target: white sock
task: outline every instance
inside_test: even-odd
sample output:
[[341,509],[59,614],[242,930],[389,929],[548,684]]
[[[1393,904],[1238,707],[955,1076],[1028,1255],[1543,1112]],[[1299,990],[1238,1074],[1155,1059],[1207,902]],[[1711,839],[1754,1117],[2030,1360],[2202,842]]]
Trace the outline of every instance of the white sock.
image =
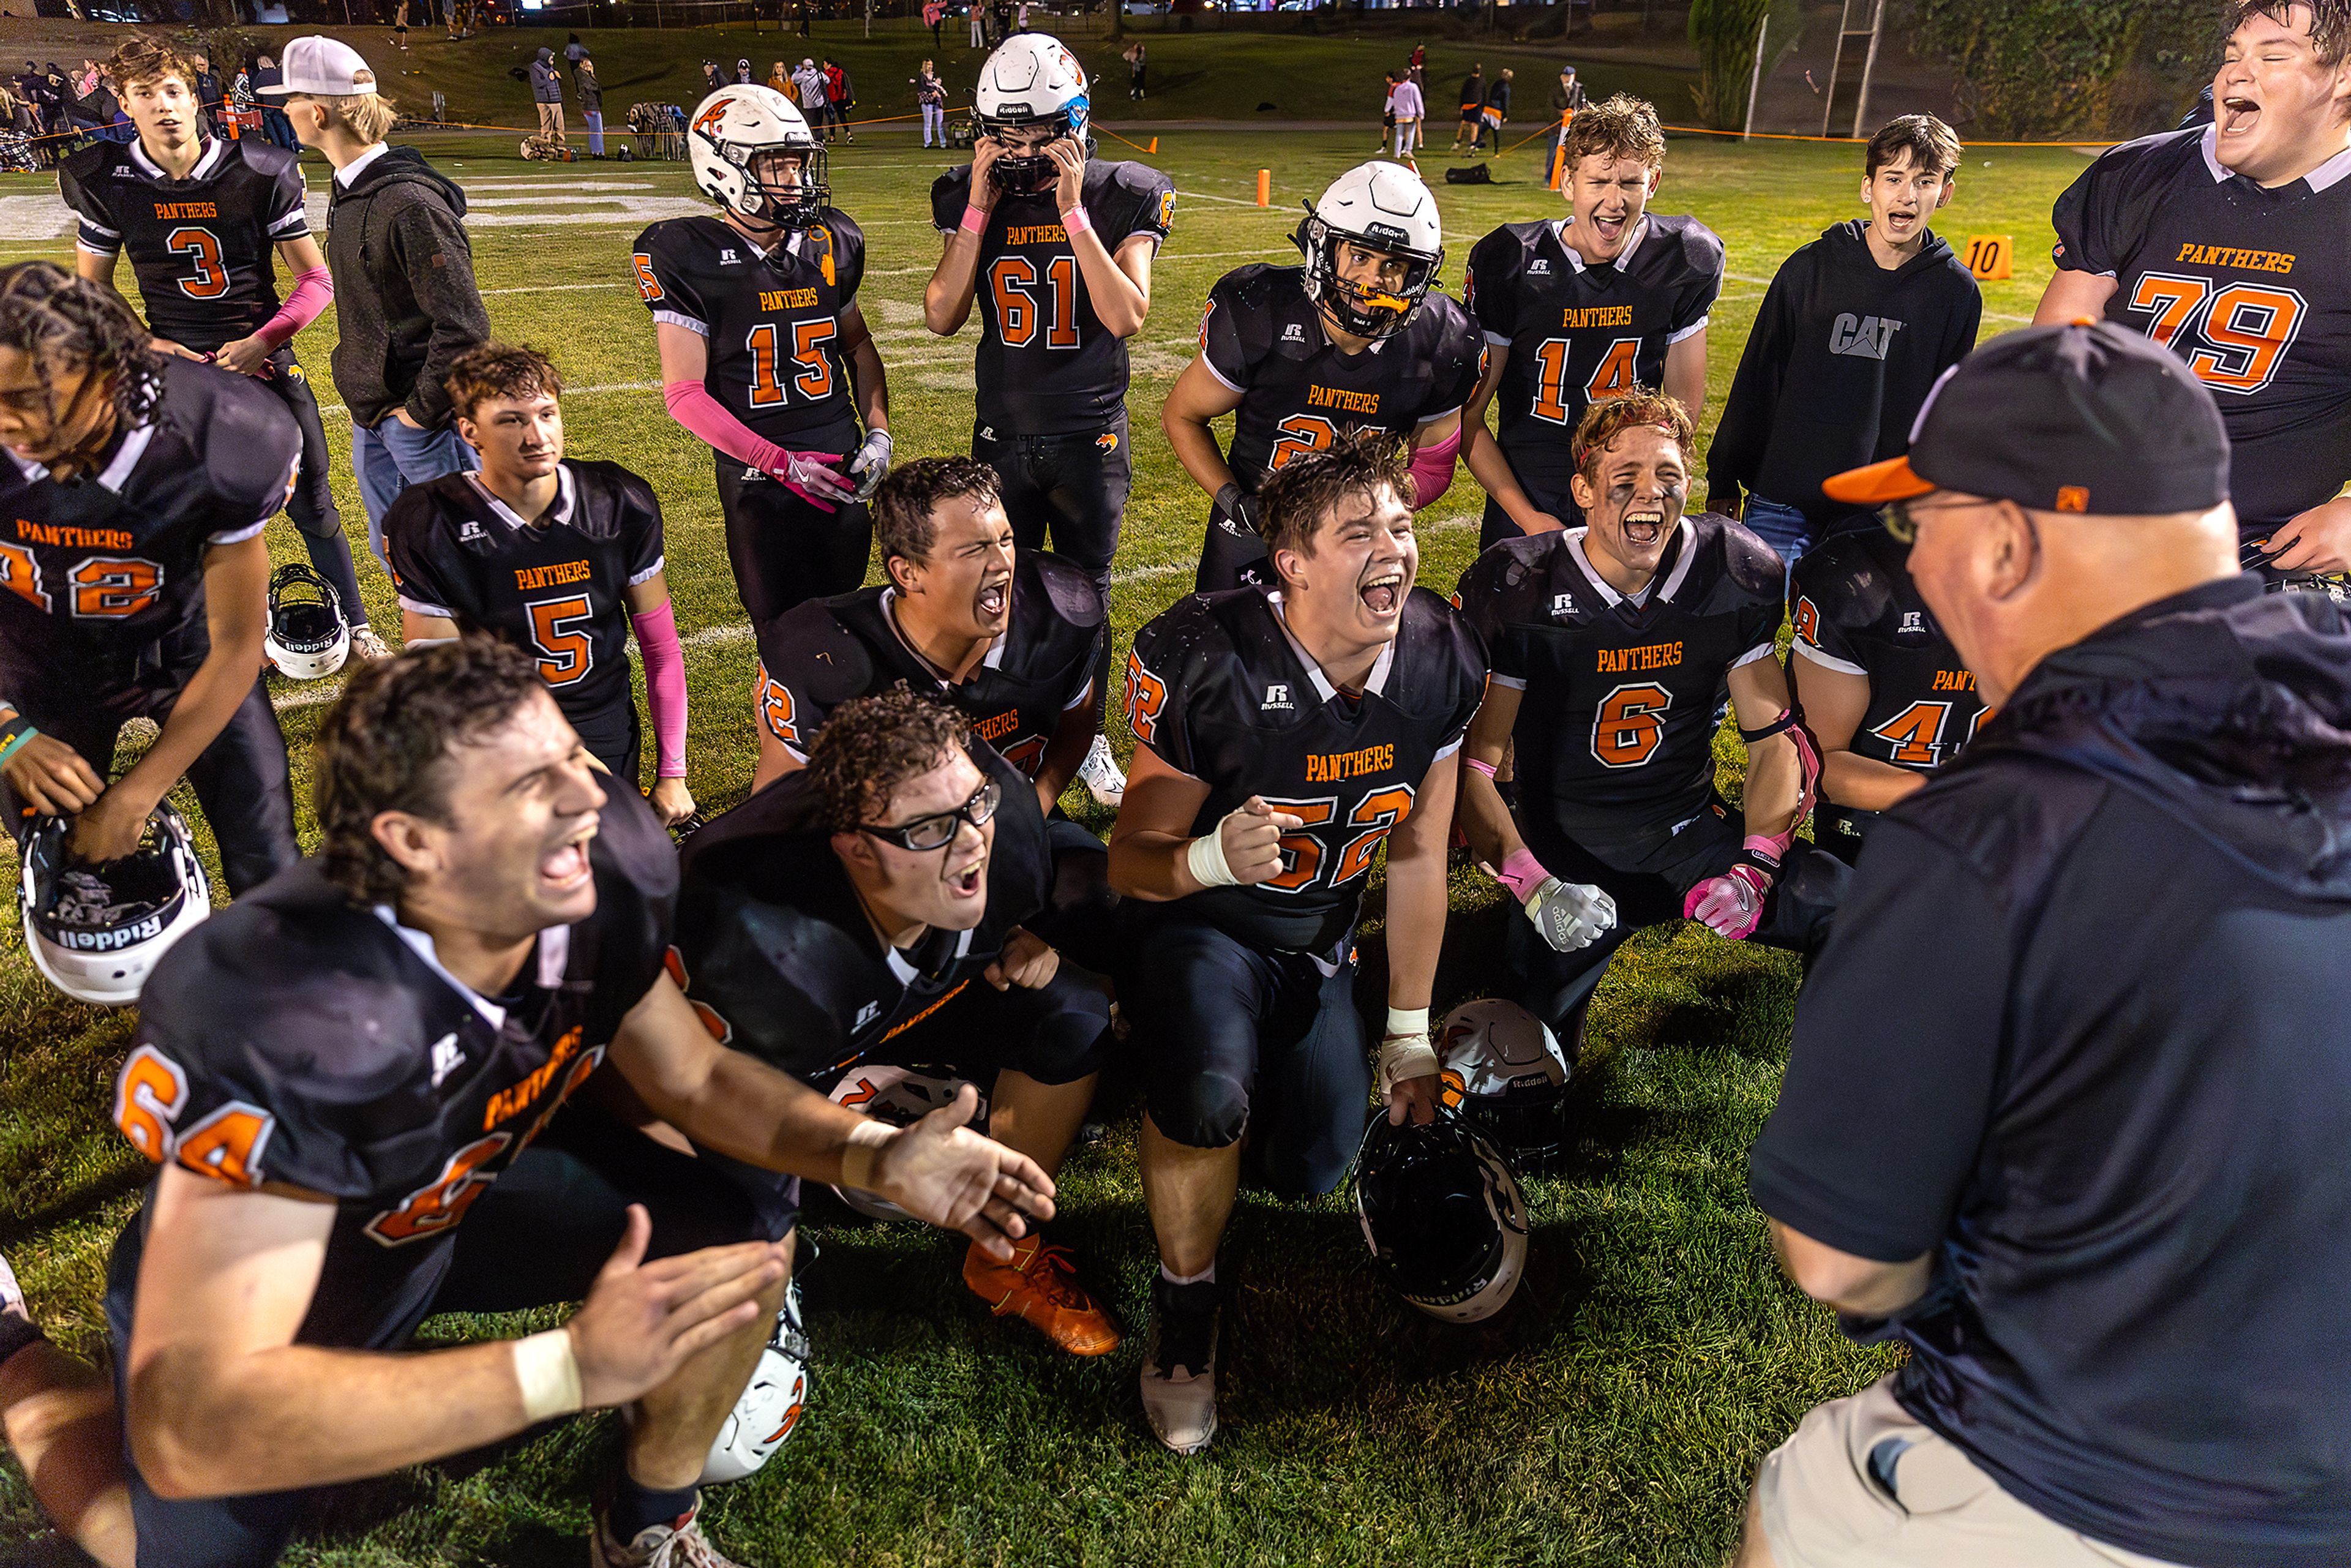
[[1198,1273],[1188,1276],[1177,1276],[1171,1272],[1163,1261],[1158,1273],[1162,1279],[1177,1285],[1185,1285],[1215,1281],[1217,1270],[1213,1260],[1209,1266]]

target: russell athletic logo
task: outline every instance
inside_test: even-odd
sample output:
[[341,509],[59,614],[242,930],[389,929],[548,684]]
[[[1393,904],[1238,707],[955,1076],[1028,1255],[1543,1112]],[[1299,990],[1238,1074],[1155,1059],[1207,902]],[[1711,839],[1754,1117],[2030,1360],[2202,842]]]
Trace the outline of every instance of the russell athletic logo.
[[1288,684],[1275,683],[1267,685],[1260,711],[1289,710],[1293,708],[1290,694],[1290,687]]

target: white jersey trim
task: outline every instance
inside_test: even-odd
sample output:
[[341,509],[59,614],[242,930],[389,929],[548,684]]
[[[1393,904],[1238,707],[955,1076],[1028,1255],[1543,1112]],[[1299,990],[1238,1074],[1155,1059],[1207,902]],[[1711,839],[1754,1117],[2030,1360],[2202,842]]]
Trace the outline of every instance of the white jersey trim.
[[677,311],[666,309],[655,309],[653,313],[653,319],[658,323],[665,323],[680,327],[707,339],[710,335],[710,329],[706,323],[699,319]]
[[1868,671],[1853,663],[1829,654],[1799,638],[1794,640],[1792,645],[1795,653],[1825,668],[1857,676],[1867,677]]

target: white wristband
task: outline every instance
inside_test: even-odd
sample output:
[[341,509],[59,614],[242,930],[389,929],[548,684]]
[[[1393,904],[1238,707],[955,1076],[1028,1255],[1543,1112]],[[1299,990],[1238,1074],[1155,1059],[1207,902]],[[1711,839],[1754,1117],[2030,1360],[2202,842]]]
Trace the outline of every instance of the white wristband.
[[511,1341],[514,1367],[526,1419],[532,1424],[580,1411],[585,1403],[582,1385],[569,1331],[557,1329]]
[[898,1130],[878,1121],[868,1118],[862,1120],[850,1130],[841,1155],[841,1173],[843,1185],[871,1191],[880,1147],[896,1137]]
[[1426,1008],[1416,1009],[1398,1009],[1391,1006],[1387,1010],[1384,1038],[1405,1037],[1426,1040],[1429,1027],[1430,1009]]
[[1228,813],[1227,819],[1221,819],[1207,834],[1190,841],[1186,852],[1186,864],[1194,878],[1205,887],[1234,886],[1239,884],[1239,880],[1231,871],[1221,844],[1221,826],[1233,813]]
[[1423,1035],[1384,1040],[1379,1050],[1378,1072],[1378,1092],[1384,1097],[1401,1081],[1438,1075],[1441,1064],[1437,1054]]

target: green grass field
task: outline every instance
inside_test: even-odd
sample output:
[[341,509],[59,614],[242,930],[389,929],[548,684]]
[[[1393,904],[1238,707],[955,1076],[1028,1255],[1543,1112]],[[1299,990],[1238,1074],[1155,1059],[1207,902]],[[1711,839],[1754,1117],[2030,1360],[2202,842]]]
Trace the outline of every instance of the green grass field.
[[[1600,993],[1583,1060],[1584,1134],[1570,1172],[1530,1184],[1535,1228],[1531,1277],[1504,1317],[1471,1331],[1445,1328],[1402,1305],[1374,1279],[1344,1197],[1296,1207],[1245,1200],[1224,1266],[1234,1288],[1220,1437],[1200,1459],[1172,1459],[1147,1435],[1134,1387],[1141,1338],[1098,1364],[1063,1359],[1027,1329],[989,1319],[956,1279],[962,1244],[915,1228],[814,1222],[823,1256],[803,1278],[818,1362],[809,1418],[763,1474],[714,1494],[709,1516],[718,1541],[748,1564],[1717,1564],[1729,1548],[1751,1468],[1813,1403],[1855,1389],[1886,1364],[1853,1347],[1777,1274],[1744,1187],[1744,1153],[1775,1095],[1797,982],[1794,961],[1677,925],[1627,946]],[[477,140],[430,147],[477,198],[476,263],[497,331],[549,349],[566,369],[571,452],[634,466],[660,491],[694,698],[692,787],[713,810],[741,799],[752,770],[751,649],[728,574],[705,450],[664,416],[649,323],[628,282],[625,246],[642,221],[613,200],[690,197],[684,165],[527,165]],[[55,1338],[96,1350],[104,1254],[146,1176],[106,1114],[131,1019],[67,1004],[37,980],[13,920],[0,924],[0,1240]],[[1159,402],[1189,354],[1207,288],[1228,267],[1285,255],[1299,201],[1369,151],[1357,133],[1165,133],[1156,159],[1184,192],[1134,363],[1134,485],[1112,606],[1119,643],[1189,584],[1205,509],[1156,430]],[[360,1489],[287,1561],[308,1564],[564,1564],[579,1560],[591,1475],[615,1437],[603,1416]],[[890,370],[901,456],[963,449],[972,420],[972,336],[939,340],[920,325],[919,293],[936,256],[926,190],[940,163],[893,131],[834,159],[836,197],[872,238],[863,304]],[[1711,398],[1719,405],[1767,279],[1788,251],[1858,207],[1859,162],[1850,149],[1676,141],[1656,209],[1697,214],[1727,238],[1731,277],[1711,329]],[[2083,160],[2056,150],[1970,156],[1943,232],[2013,235],[2018,278],[1987,286],[1988,332],[2022,323],[2048,277],[2048,208]],[[1118,1105],[1108,1141],[1072,1156],[1061,1230],[1126,1322],[1140,1331],[1153,1253],[1133,1159],[1134,1110]],[[1473,241],[1495,225],[1558,210],[1527,153],[1489,187],[1440,187],[1452,283]],[[1490,986],[1505,914],[1479,878],[1462,877],[1437,999],[1447,1007]],[[1426,528],[1421,580],[1447,591],[1471,558],[1480,497],[1465,472]],[[0,1561],[73,1562],[42,1529],[18,1472],[0,1464]],[[298,772],[325,692],[279,692]],[[328,320],[298,340],[327,400]],[[64,238],[0,243],[0,259],[70,256]],[[35,177],[0,177],[0,213],[52,188]],[[397,625],[382,574],[361,564],[378,624]],[[356,540],[362,513],[340,452],[337,492]],[[1271,165],[1276,207],[1253,205],[1255,170]],[[1070,807],[1099,830],[1109,824],[1077,791]],[[298,552],[290,526],[271,534],[281,558]],[[484,1326],[438,1320],[444,1336]]]

